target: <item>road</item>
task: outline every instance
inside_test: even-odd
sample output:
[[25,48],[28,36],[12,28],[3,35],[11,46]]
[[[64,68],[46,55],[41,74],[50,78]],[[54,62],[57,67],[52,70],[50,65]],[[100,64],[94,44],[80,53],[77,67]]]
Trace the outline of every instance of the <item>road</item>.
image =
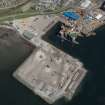
[[60,8],[57,10],[52,11],[54,12],[33,12],[27,11],[29,12],[20,13],[11,15],[0,17],[0,22],[4,21],[17,19],[22,18],[24,18],[37,15],[43,15],[54,14],[58,14],[62,12],[73,8],[69,7],[63,7],[62,9]]

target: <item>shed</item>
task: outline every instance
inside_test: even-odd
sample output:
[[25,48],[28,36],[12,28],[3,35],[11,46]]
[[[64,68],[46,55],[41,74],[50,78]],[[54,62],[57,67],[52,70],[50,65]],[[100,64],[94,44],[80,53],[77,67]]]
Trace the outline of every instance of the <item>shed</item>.
[[81,17],[75,12],[64,12],[63,15],[68,18],[73,20],[77,20]]

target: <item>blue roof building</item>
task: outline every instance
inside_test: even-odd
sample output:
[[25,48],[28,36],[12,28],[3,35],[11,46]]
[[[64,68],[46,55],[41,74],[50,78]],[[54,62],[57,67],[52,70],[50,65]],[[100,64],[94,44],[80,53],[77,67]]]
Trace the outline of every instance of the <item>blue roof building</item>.
[[81,17],[75,12],[64,12],[63,15],[68,18],[73,20],[77,20]]

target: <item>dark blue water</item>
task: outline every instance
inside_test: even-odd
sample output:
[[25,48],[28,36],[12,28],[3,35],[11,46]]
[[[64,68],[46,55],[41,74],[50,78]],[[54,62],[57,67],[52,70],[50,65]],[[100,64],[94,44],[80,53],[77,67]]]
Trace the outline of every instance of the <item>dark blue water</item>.
[[[63,51],[78,59],[83,63],[85,68],[87,69],[88,73],[85,79],[85,83],[82,85],[82,89],[80,93],[78,95],[74,97],[72,101],[65,104],[64,102],[62,105],[66,104],[64,105],[105,105],[105,26],[101,27],[100,28],[96,30],[96,36],[92,36],[87,38],[78,38],[80,45],[75,45],[70,42],[64,41],[62,42],[60,38],[55,35],[58,33],[57,27],[58,29],[60,28],[59,25],[57,25],[51,29],[47,34],[47,36],[44,36],[43,39],[47,41]],[[50,34],[51,33],[53,34]]]
[[[57,31],[54,30],[57,28],[55,28],[51,30],[47,34],[50,43],[73,56],[78,59],[83,63],[85,68],[88,70],[88,74],[86,78],[85,82],[82,87],[81,92],[76,96],[75,96],[71,102],[65,102],[64,100],[60,100],[59,102],[54,103],[54,105],[105,105],[105,28],[103,27],[97,30],[97,35],[93,37],[85,38],[84,39],[80,38],[78,39],[80,43],[80,45],[75,45],[71,46],[71,44],[67,42],[63,42],[63,44],[59,38],[54,36]],[[27,57],[32,52],[33,48],[33,46],[32,46],[25,41],[15,35],[12,34],[14,33],[10,33],[8,38],[4,36],[4,40],[0,39],[0,105],[49,105],[43,101],[40,97],[35,95],[28,89],[12,77],[12,74],[15,70]],[[5,43],[5,39],[7,43]]]
[[[12,76],[13,73],[16,69],[30,54],[33,50],[34,49],[34,45],[33,47],[32,45],[28,43],[24,40],[19,37],[19,35],[13,31],[8,29],[0,28],[0,105],[25,105],[29,102],[25,101],[31,98],[28,98],[32,95],[30,91],[28,94],[28,90],[18,83]],[[30,103],[28,104],[30,105]]]

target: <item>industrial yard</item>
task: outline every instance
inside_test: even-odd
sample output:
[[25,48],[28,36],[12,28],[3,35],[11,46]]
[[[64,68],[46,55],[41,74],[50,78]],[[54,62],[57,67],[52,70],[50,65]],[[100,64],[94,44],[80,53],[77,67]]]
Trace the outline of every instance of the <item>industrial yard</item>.
[[[82,3],[78,9],[78,7],[74,9],[68,11],[62,12],[64,13],[59,15],[61,16],[51,15],[42,16],[40,15],[35,17],[31,17],[12,21],[12,23],[13,27],[21,33],[21,37],[30,42],[37,47],[37,51],[36,49],[29,58],[18,68],[14,74],[14,77],[26,86],[31,89],[34,93],[38,95],[42,98],[47,102],[51,104],[55,102],[61,98],[64,97],[70,100],[72,99],[79,87],[81,82],[86,74],[86,69],[84,68],[82,63],[76,59],[71,57],[71,55],[68,56],[68,52],[64,50],[62,53],[63,48],[59,48],[63,45],[65,46],[63,47],[67,47],[65,41],[70,42],[71,46],[73,42],[73,44],[80,44],[77,40],[78,37],[84,37],[82,38],[90,37],[96,35],[95,30],[97,28],[103,25],[104,25],[104,11],[100,9],[99,9],[97,5],[96,4],[94,9],[94,5],[92,1],[88,2],[88,5],[83,5],[85,2]],[[60,37],[61,39],[60,41],[61,45],[59,46],[56,44],[59,42],[59,38],[57,39],[56,37]],[[71,68],[73,68],[72,70],[74,73],[72,75]],[[67,58],[69,58],[70,62],[68,62]],[[69,66],[67,66],[67,61],[69,64]],[[70,69],[70,74],[68,77],[69,71]],[[65,75],[63,75],[63,70],[65,73]],[[41,21],[43,25],[40,24]],[[48,39],[50,38],[50,35],[52,39]],[[66,68],[68,68],[66,73]],[[73,78],[77,78],[76,80]],[[59,56],[56,55],[59,54]],[[88,7],[89,9],[86,8]],[[47,41],[46,39],[47,36]],[[38,69],[33,69],[36,68]],[[32,75],[35,74],[37,75]],[[74,81],[71,80],[73,79]]]
[[[50,104],[53,103],[64,96],[69,100],[71,100],[76,91],[76,90],[80,84],[80,83],[86,74],[86,70],[82,67],[82,65],[79,61],[64,53],[59,50],[48,44],[47,46],[40,49],[36,49],[28,59],[18,68],[14,74],[14,77],[25,85],[29,88],[36,94],[37,94]],[[44,44],[43,46],[45,46]]]
[[[75,103],[74,98],[85,94],[80,92],[82,89],[88,92],[86,98],[84,96],[83,99],[85,99],[91,97],[94,99],[93,96],[97,98],[94,94],[96,94],[96,90],[99,89],[103,82],[103,77],[100,78],[102,83],[97,80],[98,74],[103,76],[104,72],[100,74],[98,70],[104,69],[103,65],[104,65],[103,61],[104,55],[103,57],[104,47],[105,43],[103,34],[99,34],[104,27],[105,23],[105,1],[103,0],[59,0],[9,0],[11,1],[4,0],[0,0],[0,15],[1,13],[0,22],[1,22],[0,27],[0,46],[1,46],[0,50],[1,54],[0,57],[2,61],[0,67],[1,72],[8,71],[10,76],[12,77],[7,77],[9,82],[12,78],[16,82],[17,82],[32,93],[33,93],[33,96],[40,96],[41,99],[49,104],[58,104],[55,102],[59,102],[60,99],[64,99],[64,102],[68,102]],[[6,86],[10,84],[1,82],[1,87],[5,85],[5,92],[6,90]],[[9,89],[12,90],[12,84]],[[11,101],[10,103],[14,104],[15,102]],[[8,69],[11,69],[10,73]],[[88,79],[89,83],[86,83]],[[85,88],[81,86],[87,86]],[[27,99],[23,100],[26,102]],[[92,80],[94,82],[92,85]],[[79,100],[78,97],[76,100]],[[3,77],[0,79],[4,79]],[[0,92],[4,95],[4,93]],[[99,31],[96,30],[99,29]],[[20,59],[23,58],[23,60]],[[98,66],[101,65],[101,67]],[[97,104],[99,100],[98,99]]]
[[[50,103],[50,104],[55,102],[61,98],[64,97],[70,100],[72,99],[77,89],[78,88],[79,88],[81,82],[86,74],[86,71],[81,62],[67,54],[56,48],[49,43],[48,43],[41,37],[46,36],[47,33],[45,33],[54,27],[57,21],[53,21],[58,17],[54,16],[50,17],[41,16],[37,16],[35,17],[28,18],[26,19],[19,20],[12,22],[14,23],[13,26],[18,29],[18,30],[21,34],[23,38],[30,42],[37,47],[29,58],[18,68],[14,74],[14,77],[21,82],[26,86],[31,89],[34,93],[38,95],[47,102]],[[37,23],[41,20],[42,20],[43,24],[45,20],[45,25],[44,25],[40,27],[40,31],[37,29],[38,25],[33,25]],[[35,27],[30,29],[33,29],[28,32],[28,33],[32,33],[27,36],[27,34],[23,32],[31,28],[29,27]],[[52,31],[51,34],[53,34]],[[32,22],[33,24],[30,23]],[[38,69],[33,69],[36,68]]]
[[[63,39],[69,40],[69,37],[71,37],[73,42],[76,44],[80,44],[76,41],[77,36],[82,37],[86,36],[85,37],[93,36],[97,33],[95,33],[95,29],[99,28],[99,27],[104,25],[105,23],[105,11],[103,11],[105,10],[98,8],[102,6],[100,5],[98,5],[96,1],[96,4],[93,2],[87,0],[87,2],[85,2],[81,3],[80,7],[76,7],[75,9],[68,11],[64,12],[63,15],[62,17],[61,15],[60,21],[62,22],[61,29],[59,32],[59,36]],[[88,3],[87,4],[87,5],[84,4]]]

